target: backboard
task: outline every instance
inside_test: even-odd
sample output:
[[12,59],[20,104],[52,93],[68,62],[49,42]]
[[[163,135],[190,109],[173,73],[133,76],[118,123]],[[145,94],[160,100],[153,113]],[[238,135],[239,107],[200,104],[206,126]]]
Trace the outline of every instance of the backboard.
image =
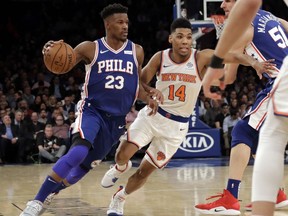
[[211,15],[216,14],[224,14],[223,10],[220,7],[221,4],[223,0],[175,0],[174,18],[185,17],[189,19],[191,23],[193,28],[199,28],[201,27],[212,28],[214,27],[213,23],[211,19]]

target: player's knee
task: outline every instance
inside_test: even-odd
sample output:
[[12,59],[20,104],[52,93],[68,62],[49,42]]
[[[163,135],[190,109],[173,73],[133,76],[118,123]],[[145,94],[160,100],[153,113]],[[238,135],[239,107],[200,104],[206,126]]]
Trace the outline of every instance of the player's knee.
[[78,168],[73,170],[74,171],[69,173],[69,174],[66,178],[67,183],[70,185],[74,184],[76,183],[86,175],[89,171],[90,170],[83,167],[80,165]]
[[86,146],[90,149],[92,146],[92,145],[88,140],[81,138],[80,133],[75,133],[74,135],[73,133],[72,139],[72,143],[71,148],[77,145],[81,145]]
[[115,158],[116,163],[120,164],[124,164],[128,162],[133,155],[138,151],[138,147],[132,143],[126,141],[126,142],[121,143],[119,147],[118,147],[116,151]]
[[130,158],[129,157],[127,153],[123,150],[119,149],[117,149],[115,156],[115,160],[117,164],[124,164],[128,162]]
[[81,145],[77,145],[71,149],[70,150],[65,157],[68,159],[64,161],[66,162],[68,166],[73,167],[78,166],[86,157],[89,151],[89,148],[86,146]]

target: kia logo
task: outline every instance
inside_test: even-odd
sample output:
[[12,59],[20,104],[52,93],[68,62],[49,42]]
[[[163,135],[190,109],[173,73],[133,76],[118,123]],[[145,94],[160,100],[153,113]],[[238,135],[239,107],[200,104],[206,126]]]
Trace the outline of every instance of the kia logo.
[[183,142],[180,147],[181,150],[188,152],[192,152],[194,153],[199,152],[203,152],[208,150],[213,147],[214,143],[214,139],[209,135],[204,133],[198,132],[191,132],[186,135],[186,139]]

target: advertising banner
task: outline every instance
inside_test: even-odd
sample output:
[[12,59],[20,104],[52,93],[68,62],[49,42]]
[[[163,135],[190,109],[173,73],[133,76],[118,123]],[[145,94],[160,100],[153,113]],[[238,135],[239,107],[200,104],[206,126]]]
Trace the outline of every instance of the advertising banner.
[[189,122],[189,130],[185,139],[176,153],[172,158],[178,158],[211,157],[221,157],[220,136],[220,130],[215,128],[211,128],[202,121],[199,118],[198,106],[196,106],[192,115]]

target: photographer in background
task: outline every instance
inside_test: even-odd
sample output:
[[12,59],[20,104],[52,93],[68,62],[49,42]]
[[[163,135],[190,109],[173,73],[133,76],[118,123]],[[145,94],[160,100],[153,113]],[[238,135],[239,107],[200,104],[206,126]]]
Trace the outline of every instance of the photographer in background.
[[37,133],[36,141],[39,151],[39,155],[41,159],[45,159],[43,161],[53,162],[54,163],[55,162],[66,153],[66,146],[62,144],[60,139],[53,135],[53,129],[52,125],[48,124],[46,124],[44,132]]

